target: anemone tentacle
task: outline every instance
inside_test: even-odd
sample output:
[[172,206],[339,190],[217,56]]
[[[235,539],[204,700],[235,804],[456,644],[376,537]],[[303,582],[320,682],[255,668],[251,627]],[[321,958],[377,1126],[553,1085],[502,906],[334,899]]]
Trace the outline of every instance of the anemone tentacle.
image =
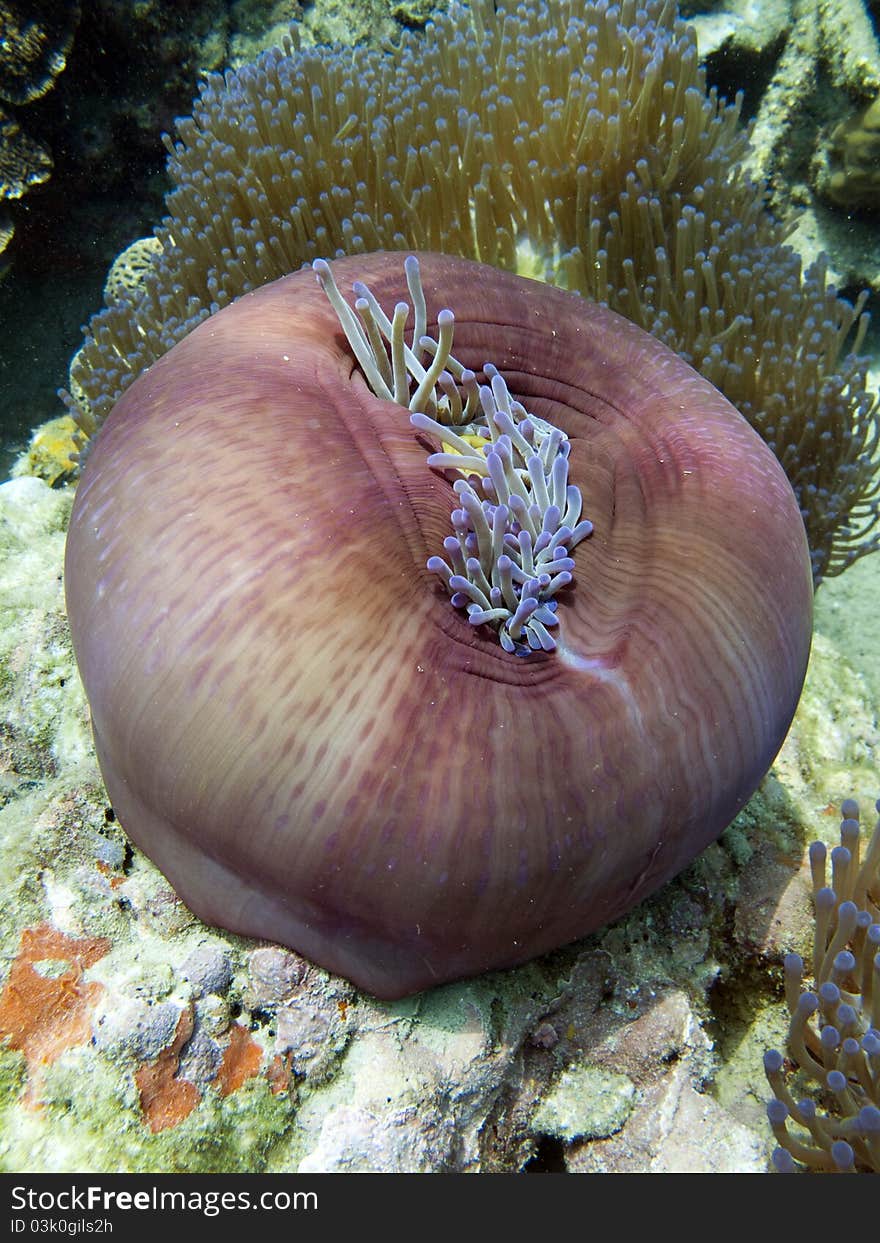
[[[558,625],[556,593],[573,583],[574,562],[569,551],[593,531],[593,523],[581,517],[582,491],[568,482],[570,441],[557,427],[528,413],[511,395],[495,365],[486,362],[481,370],[490,383],[478,386],[479,410],[474,400],[473,374],[453,357],[454,312],[447,308],[437,314],[437,340],[426,333],[426,306],[417,256],[409,255],[404,266],[415,313],[412,341],[407,345],[403,336],[411,307],[399,301],[390,320],[364,282],[354,281],[355,315],[343,297],[326,260],[316,260],[312,266],[374,394],[411,410],[411,425],[438,438],[443,448],[427,457],[427,466],[457,471],[467,477],[454,483],[457,502],[450,516],[455,535],[443,543],[450,560],[432,554],[425,566],[441,578],[455,607],[466,610],[470,624],[494,627],[504,651],[524,656],[535,650],[554,651],[557,644],[547,628]],[[426,369],[419,357],[426,351],[432,360]]]

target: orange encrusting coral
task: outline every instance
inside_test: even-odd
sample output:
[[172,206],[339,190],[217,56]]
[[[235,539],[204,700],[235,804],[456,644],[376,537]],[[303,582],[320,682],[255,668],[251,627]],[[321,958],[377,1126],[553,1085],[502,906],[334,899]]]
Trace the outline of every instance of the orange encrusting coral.
[[231,1029],[229,1043],[226,1048],[215,1081],[216,1086],[221,1096],[227,1096],[239,1089],[245,1081],[257,1075],[262,1061],[262,1049],[241,1024],[234,1024]]
[[292,1075],[290,1061],[290,1053],[284,1055],[276,1054],[270,1063],[267,1072],[267,1077],[270,1089],[273,1095],[277,1096],[290,1090]]
[[[19,948],[0,998],[0,1037],[25,1056],[30,1081],[23,1102],[34,1107],[39,1105],[37,1073],[41,1067],[55,1061],[66,1049],[86,1043],[91,1037],[91,1015],[103,990],[103,984],[84,981],[84,971],[108,953],[112,943],[104,937],[72,938],[46,924],[23,930]],[[135,1074],[143,1117],[152,1132],[157,1133],[178,1125],[196,1108],[202,1098],[198,1086],[178,1076],[181,1053],[194,1032],[195,1016],[191,1005],[181,1011],[171,1044],[152,1061],[141,1065]],[[262,1049],[241,1024],[233,1024],[214,1083],[221,1096],[228,1096],[261,1071]],[[64,970],[40,971],[40,963],[64,965]],[[270,1073],[270,1086],[275,1093],[279,1090]]]
[[[144,1118],[151,1131],[157,1133],[176,1126],[192,1113],[200,1102],[201,1094],[197,1085],[178,1076],[181,1053],[193,1034],[195,1023],[194,1007],[190,1006],[181,1012],[172,1042],[152,1061],[141,1066],[134,1077],[140,1092],[140,1103]],[[214,1083],[221,1096],[225,1097],[238,1090],[246,1081],[259,1073],[263,1051],[241,1024],[233,1024]]]
[[194,1014],[191,1006],[181,1012],[172,1042],[155,1060],[140,1067],[135,1076],[135,1080],[140,1092],[140,1102],[144,1117],[151,1131],[156,1133],[174,1126],[184,1120],[196,1107],[200,1099],[198,1088],[192,1082],[176,1078],[180,1051],[192,1035],[194,1024]]
[[[0,1037],[8,1038],[10,1046],[24,1054],[31,1079],[25,1100],[34,1104],[34,1076],[40,1066],[54,1062],[67,1049],[86,1042],[90,1036],[90,1015],[102,990],[100,983],[83,981],[84,971],[104,956],[110,948],[110,941],[102,937],[72,938],[45,924],[23,930],[19,947],[0,999]],[[42,962],[67,963],[66,969],[56,974],[43,973],[37,967]]]

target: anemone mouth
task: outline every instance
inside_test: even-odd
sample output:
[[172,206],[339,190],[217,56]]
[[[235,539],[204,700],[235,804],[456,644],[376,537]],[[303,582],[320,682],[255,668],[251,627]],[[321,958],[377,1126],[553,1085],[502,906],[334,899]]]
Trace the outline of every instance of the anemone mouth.
[[[621,399],[612,403],[592,386],[581,386],[542,372],[540,350],[534,350],[529,369],[509,370],[506,375],[512,395],[530,406],[541,418],[563,430],[571,444],[572,474],[590,500],[596,523],[590,538],[579,543],[572,553],[577,566],[574,582],[559,592],[560,642],[565,659],[557,660],[553,652],[531,651],[526,660],[510,658],[487,627],[471,627],[460,611],[450,607],[449,596],[435,575],[425,572],[426,561],[441,547],[454,497],[453,486],[460,476],[453,468],[426,470],[425,459],[435,446],[425,433],[402,431],[399,408],[373,395],[356,365],[351,368],[350,381],[369,410],[371,442],[383,450],[384,462],[373,465],[377,488],[386,490],[392,509],[405,498],[407,521],[400,524],[412,558],[412,580],[408,589],[412,609],[425,608],[426,663],[435,660],[453,673],[536,691],[579,670],[604,681],[624,662],[641,578],[650,579],[653,562],[666,553],[655,549],[649,514],[642,498],[618,503],[618,489],[626,490],[632,467],[621,466],[619,436]],[[462,339],[461,358],[483,379],[477,360],[495,345],[500,356],[510,353],[502,346],[512,335],[510,326],[458,318]],[[632,521],[643,524],[638,537],[633,536]],[[626,572],[613,573],[626,556]],[[439,647],[431,648],[430,634],[438,636]]]

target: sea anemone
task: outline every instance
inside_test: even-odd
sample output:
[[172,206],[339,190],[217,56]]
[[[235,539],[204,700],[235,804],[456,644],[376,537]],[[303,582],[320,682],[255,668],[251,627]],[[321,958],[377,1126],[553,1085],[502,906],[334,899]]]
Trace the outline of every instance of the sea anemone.
[[831,853],[831,887],[826,885],[826,848],[822,842],[812,843],[810,853],[815,919],[811,990],[803,990],[804,962],[797,953],[785,956],[785,996],[791,1016],[787,1049],[795,1065],[797,1088],[809,1092],[803,1099],[794,1098],[784,1057],[775,1049],[764,1055],[765,1072],[774,1094],[766,1112],[779,1146],[773,1155],[776,1168],[789,1172],[799,1168],[832,1171],[869,1170],[880,1173],[880,820],[861,859],[859,806],[849,798],[843,803],[839,845]]
[[655,339],[606,308],[552,287],[449,255],[419,254],[418,271],[397,252],[331,261],[260,288],[203,322],[127,389],[95,440],[77,492],[67,542],[65,580],[71,629],[107,790],[122,824],[200,917],[242,933],[280,941],[386,998],[527,958],[570,941],[620,915],[677,872],[724,829],[761,781],[786,732],[799,696],[810,646],[812,587],[803,523],[791,488],[772,452],[718,391]]

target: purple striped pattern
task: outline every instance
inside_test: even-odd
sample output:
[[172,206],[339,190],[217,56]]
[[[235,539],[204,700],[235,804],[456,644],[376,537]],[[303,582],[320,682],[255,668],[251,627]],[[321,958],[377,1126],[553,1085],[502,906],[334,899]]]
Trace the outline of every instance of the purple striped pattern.
[[[678,871],[721,832],[754,791],[779,748],[797,703],[810,648],[812,589],[804,529],[791,487],[771,452],[718,391],[655,340],[605,307],[461,258],[419,255],[428,306],[454,308],[456,354],[467,367],[492,360],[528,411],[556,423],[572,441],[571,474],[596,529],[575,551],[575,584],[559,594],[558,652],[520,658],[503,653],[493,633],[471,627],[424,564],[448,535],[451,480],[429,469],[406,412],[368,392],[331,308],[308,270],[252,292],[203,323],[138,379],[120,400],[91,449],[67,536],[66,587],[71,626],[107,788],[122,824],[201,918],[241,933],[281,941],[380,996],[394,997],[453,978],[516,963],[577,938],[621,914]],[[406,297],[402,255],[381,253],[334,262],[340,288],[364,279],[384,306]]]

